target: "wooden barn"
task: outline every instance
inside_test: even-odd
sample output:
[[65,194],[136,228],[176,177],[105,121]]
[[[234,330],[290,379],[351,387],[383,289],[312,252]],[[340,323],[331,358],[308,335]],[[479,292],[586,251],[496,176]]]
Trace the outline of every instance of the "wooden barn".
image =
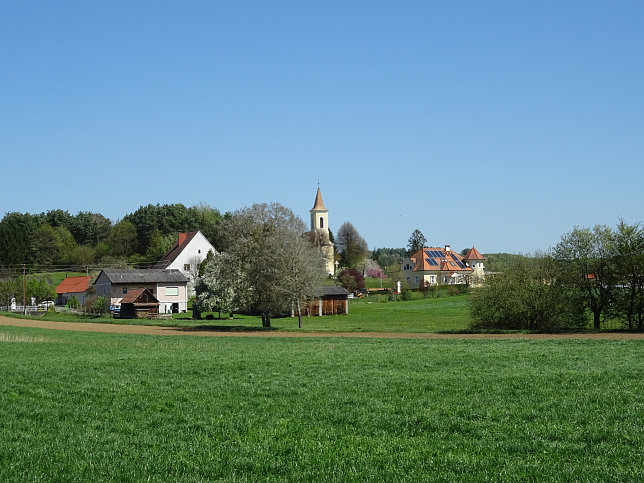
[[157,300],[149,289],[141,288],[131,290],[125,295],[121,301],[120,314],[120,318],[126,318],[130,319],[137,318],[149,318],[158,316],[159,310],[159,301]]
[[348,314],[348,298],[349,292],[342,287],[336,286],[321,287],[317,290],[316,297],[307,304],[303,311],[304,315],[318,316],[342,314]]

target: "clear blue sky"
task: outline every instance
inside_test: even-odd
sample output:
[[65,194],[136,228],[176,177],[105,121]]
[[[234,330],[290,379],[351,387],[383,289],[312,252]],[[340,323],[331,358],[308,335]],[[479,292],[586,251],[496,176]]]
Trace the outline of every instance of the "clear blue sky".
[[404,247],[413,229],[420,229],[432,245],[450,244],[456,251],[474,245],[482,252],[528,253],[549,248],[576,225],[616,224],[620,217],[632,223],[644,221],[644,1],[323,1],[52,2],[6,1],[0,7],[0,217],[11,211],[36,213],[56,208],[100,212],[114,221],[148,203],[207,204],[225,213],[258,202],[279,201],[307,221],[319,181],[334,233],[344,221],[350,221],[372,247]]

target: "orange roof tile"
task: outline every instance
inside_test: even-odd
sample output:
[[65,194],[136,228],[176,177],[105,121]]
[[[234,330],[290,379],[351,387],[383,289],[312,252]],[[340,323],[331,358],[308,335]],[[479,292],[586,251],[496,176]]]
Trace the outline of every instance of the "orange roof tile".
[[485,260],[485,259],[475,247],[472,247],[468,253],[462,258],[465,260]]
[[56,289],[56,293],[64,294],[65,293],[83,293],[89,288],[89,284],[92,278],[91,276],[78,276],[76,277],[69,277],[65,279],[58,285]]

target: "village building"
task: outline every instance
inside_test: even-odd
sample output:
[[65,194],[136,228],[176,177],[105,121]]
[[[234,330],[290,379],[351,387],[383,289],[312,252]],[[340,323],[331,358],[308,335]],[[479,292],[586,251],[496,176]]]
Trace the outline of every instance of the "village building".
[[349,292],[341,286],[324,286],[317,289],[313,299],[308,301],[303,308],[303,315],[314,316],[336,315],[343,314],[348,314],[349,308],[348,302]]
[[147,269],[143,270],[125,269],[103,269],[94,283],[96,295],[108,298],[111,306],[120,309],[122,301],[131,291],[139,289],[148,289],[159,303],[158,313],[179,313],[187,311],[188,294],[187,289],[188,278],[180,271],[175,269]]
[[136,318],[153,318],[158,316],[160,304],[149,289],[141,288],[137,288],[129,291],[121,300],[119,318],[135,319]]
[[329,220],[328,211],[323,202],[320,188],[318,187],[313,207],[310,211],[311,229],[309,232],[313,243],[321,250],[324,258],[326,271],[329,276],[333,276],[335,272],[335,267],[334,244],[330,241],[329,228]]
[[80,305],[84,304],[92,277],[90,276],[77,276],[75,277],[69,277],[64,279],[56,288],[56,292],[57,296],[56,301],[56,305],[62,306],[66,305],[68,300],[73,297],[78,301]]
[[403,260],[403,274],[409,286],[421,288],[425,286],[447,284],[462,284],[477,285],[483,282],[485,276],[483,262],[485,258],[473,247],[463,256],[451,250],[450,245],[441,248],[431,247],[425,247]]
[[154,267],[156,269],[175,269],[180,271],[185,275],[188,280],[188,296],[190,297],[196,294],[194,288],[200,265],[206,257],[209,251],[217,253],[213,246],[200,231],[185,233],[179,233],[178,238],[169,251]]

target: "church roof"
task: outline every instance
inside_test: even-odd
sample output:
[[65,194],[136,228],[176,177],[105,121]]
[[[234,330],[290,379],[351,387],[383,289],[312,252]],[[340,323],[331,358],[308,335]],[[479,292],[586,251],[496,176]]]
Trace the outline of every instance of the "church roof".
[[309,211],[328,211],[325,207],[322,198],[321,192],[319,187],[318,187],[314,205],[312,209]]

